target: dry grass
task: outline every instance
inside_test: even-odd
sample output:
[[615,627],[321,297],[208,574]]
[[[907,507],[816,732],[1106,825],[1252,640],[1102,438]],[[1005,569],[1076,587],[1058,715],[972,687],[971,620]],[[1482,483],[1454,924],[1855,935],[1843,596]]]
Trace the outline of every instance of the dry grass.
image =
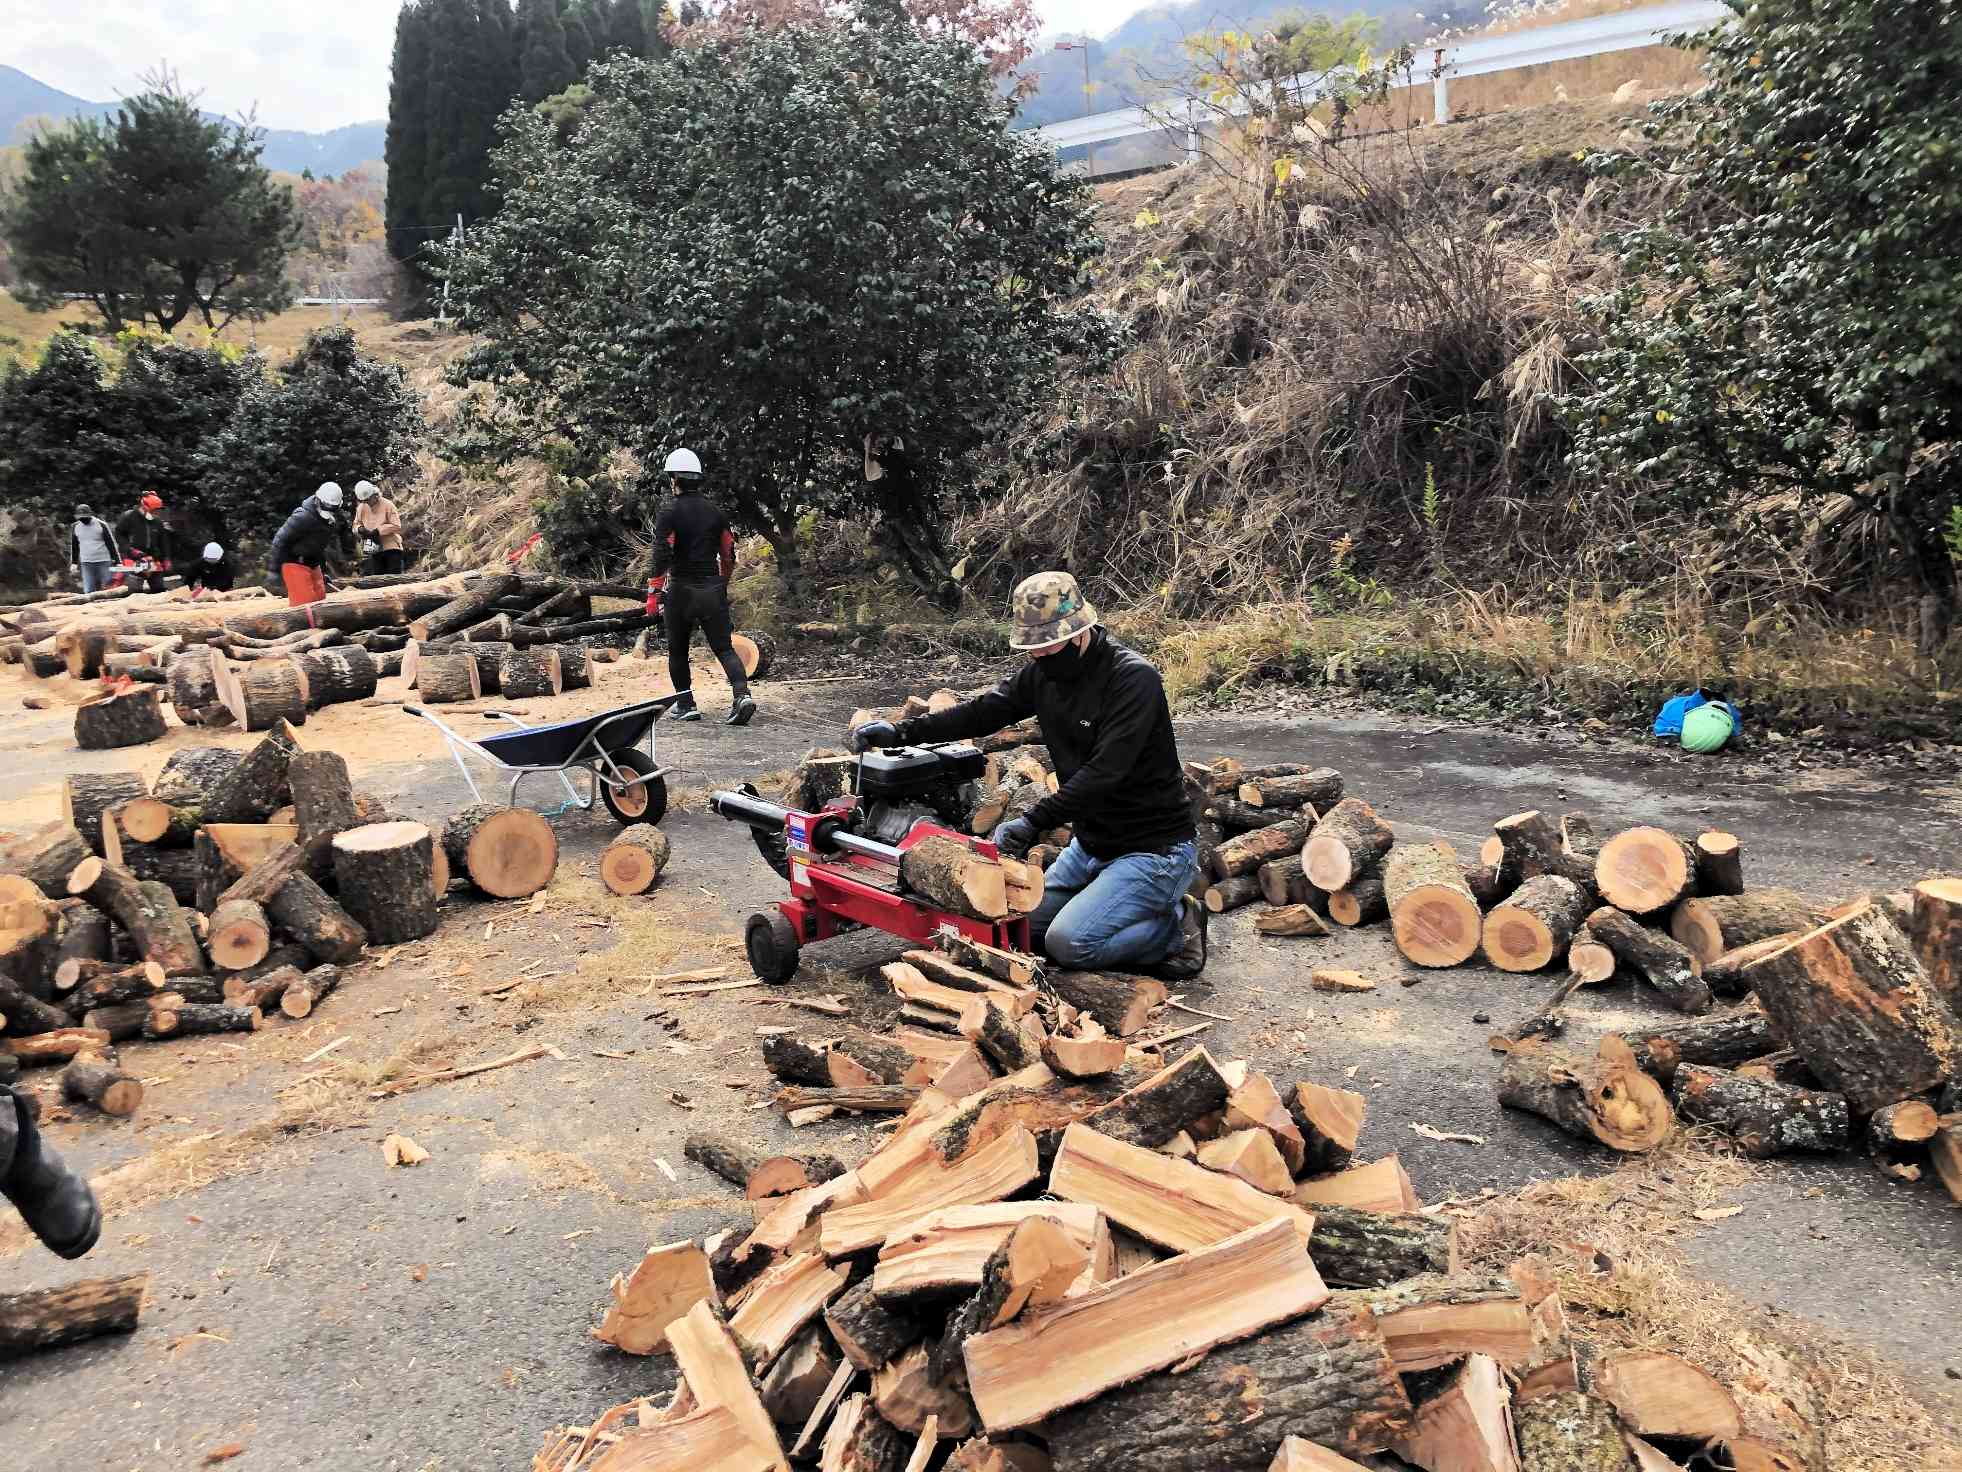
[[[234,322],[214,335],[187,322],[178,329],[177,339],[191,346],[202,346],[213,340],[245,347],[255,346],[275,360],[297,350],[309,332],[337,324],[335,309],[324,307],[296,307],[260,323]],[[0,290],[0,361],[11,354],[25,358],[37,355],[45,341],[67,324],[100,326],[100,317],[83,303],[74,303],[50,312],[31,311],[6,292]],[[398,326],[379,308],[357,308],[341,315],[341,322],[351,326],[365,349],[397,362],[389,347]]]
[[1805,1321],[1772,1312],[1693,1275],[1673,1239],[1702,1228],[1692,1213],[1732,1205],[1731,1193],[1761,1168],[1717,1152],[1695,1133],[1684,1132],[1660,1151],[1604,1175],[1540,1183],[1479,1210],[1462,1224],[1466,1268],[1498,1273],[1529,1254],[1552,1276],[1577,1334],[1600,1347],[1663,1350],[1681,1355],[1723,1382],[1740,1404],[1748,1432],[1805,1450],[1810,1465],[1838,1472],[1952,1472],[1962,1465],[1962,1441],[1918,1399],[1888,1362]]

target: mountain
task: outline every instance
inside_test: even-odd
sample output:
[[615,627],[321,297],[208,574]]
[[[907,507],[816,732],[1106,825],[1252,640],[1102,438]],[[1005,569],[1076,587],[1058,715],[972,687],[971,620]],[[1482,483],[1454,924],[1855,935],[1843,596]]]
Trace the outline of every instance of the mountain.
[[[1170,83],[1191,68],[1183,47],[1186,37],[1210,32],[1250,29],[1315,8],[1287,0],[1186,0],[1182,3],[1151,5],[1135,12],[1108,35],[1090,41],[1092,91],[1086,106],[1082,51],[1058,51],[1049,43],[1026,62],[1023,71],[1037,81],[1035,91],[1023,102],[1021,125],[1030,126],[1156,101]],[[1388,47],[1451,27],[1482,22],[1484,11],[1472,0],[1441,0],[1420,8],[1416,0],[1352,0],[1340,13],[1366,15],[1378,23],[1377,43]],[[1330,5],[1323,13],[1338,14],[1338,8]]]
[[[321,133],[282,129],[266,129],[264,163],[273,170],[296,173],[309,168],[316,176],[342,173],[362,163],[382,158],[386,123],[376,121],[352,124]],[[64,120],[77,116],[108,117],[115,113],[117,104],[89,102],[53,88],[11,66],[0,64],[0,146],[12,142],[19,124],[40,116]]]

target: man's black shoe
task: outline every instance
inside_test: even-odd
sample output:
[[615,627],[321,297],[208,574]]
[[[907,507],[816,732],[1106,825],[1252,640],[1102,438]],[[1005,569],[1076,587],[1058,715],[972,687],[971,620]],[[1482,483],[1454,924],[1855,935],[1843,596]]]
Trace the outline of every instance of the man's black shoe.
[[726,723],[735,726],[747,726],[756,714],[757,706],[753,698],[746,694],[735,703],[730,715],[726,718]]
[[101,1228],[101,1209],[86,1180],[66,1166],[57,1152],[46,1143],[33,1119],[27,1113],[25,1101],[8,1089],[0,1088],[0,1107],[15,1114],[12,1122],[17,1133],[11,1164],[0,1178],[0,1191],[14,1204],[28,1225],[49,1249],[65,1259],[80,1258],[95,1245]]
[[669,718],[678,721],[700,721],[703,716],[690,697],[683,697],[670,707]]
[[1206,964],[1208,915],[1206,907],[1189,894],[1180,899],[1180,943],[1157,966],[1149,969],[1149,974],[1166,981],[1187,981],[1198,976]]

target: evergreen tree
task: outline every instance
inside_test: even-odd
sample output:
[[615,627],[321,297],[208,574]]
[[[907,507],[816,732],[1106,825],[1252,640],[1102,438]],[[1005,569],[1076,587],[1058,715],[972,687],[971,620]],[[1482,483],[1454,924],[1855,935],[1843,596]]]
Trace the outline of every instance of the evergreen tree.
[[429,66],[429,21],[426,0],[410,0],[398,14],[391,73],[389,113],[385,145],[387,180],[385,219],[389,252],[398,260],[411,261],[430,236],[416,228],[429,223],[422,214],[428,176],[428,148],[427,81]]
[[475,0],[432,0],[428,99],[430,164],[423,195],[424,222],[435,227],[454,220],[460,214],[468,224],[481,216],[487,152],[492,140],[494,115],[488,105],[480,20]]
[[600,50],[597,37],[585,7],[575,4],[566,7],[561,13],[561,22],[565,33],[567,54],[572,66],[574,79],[583,75]]
[[607,48],[623,50],[634,56],[650,55],[649,32],[639,0],[612,0],[607,18]]
[[[521,43],[518,21],[509,0],[478,0],[480,13],[480,35],[485,57],[487,95],[490,99],[493,119],[504,111],[519,96],[520,84],[518,61]],[[488,159],[485,166],[485,178],[491,174]]]
[[523,29],[522,47],[519,58],[520,95],[527,104],[535,104],[566,89],[577,77],[568,53],[565,29],[554,0],[520,0],[519,16]]

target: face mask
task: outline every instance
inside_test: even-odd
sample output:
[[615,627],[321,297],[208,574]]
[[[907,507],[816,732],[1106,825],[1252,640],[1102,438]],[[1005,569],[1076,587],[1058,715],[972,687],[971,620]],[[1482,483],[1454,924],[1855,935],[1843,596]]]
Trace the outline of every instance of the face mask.
[[1038,663],[1045,676],[1060,684],[1071,684],[1081,675],[1087,652],[1072,642],[1056,652],[1042,658]]

